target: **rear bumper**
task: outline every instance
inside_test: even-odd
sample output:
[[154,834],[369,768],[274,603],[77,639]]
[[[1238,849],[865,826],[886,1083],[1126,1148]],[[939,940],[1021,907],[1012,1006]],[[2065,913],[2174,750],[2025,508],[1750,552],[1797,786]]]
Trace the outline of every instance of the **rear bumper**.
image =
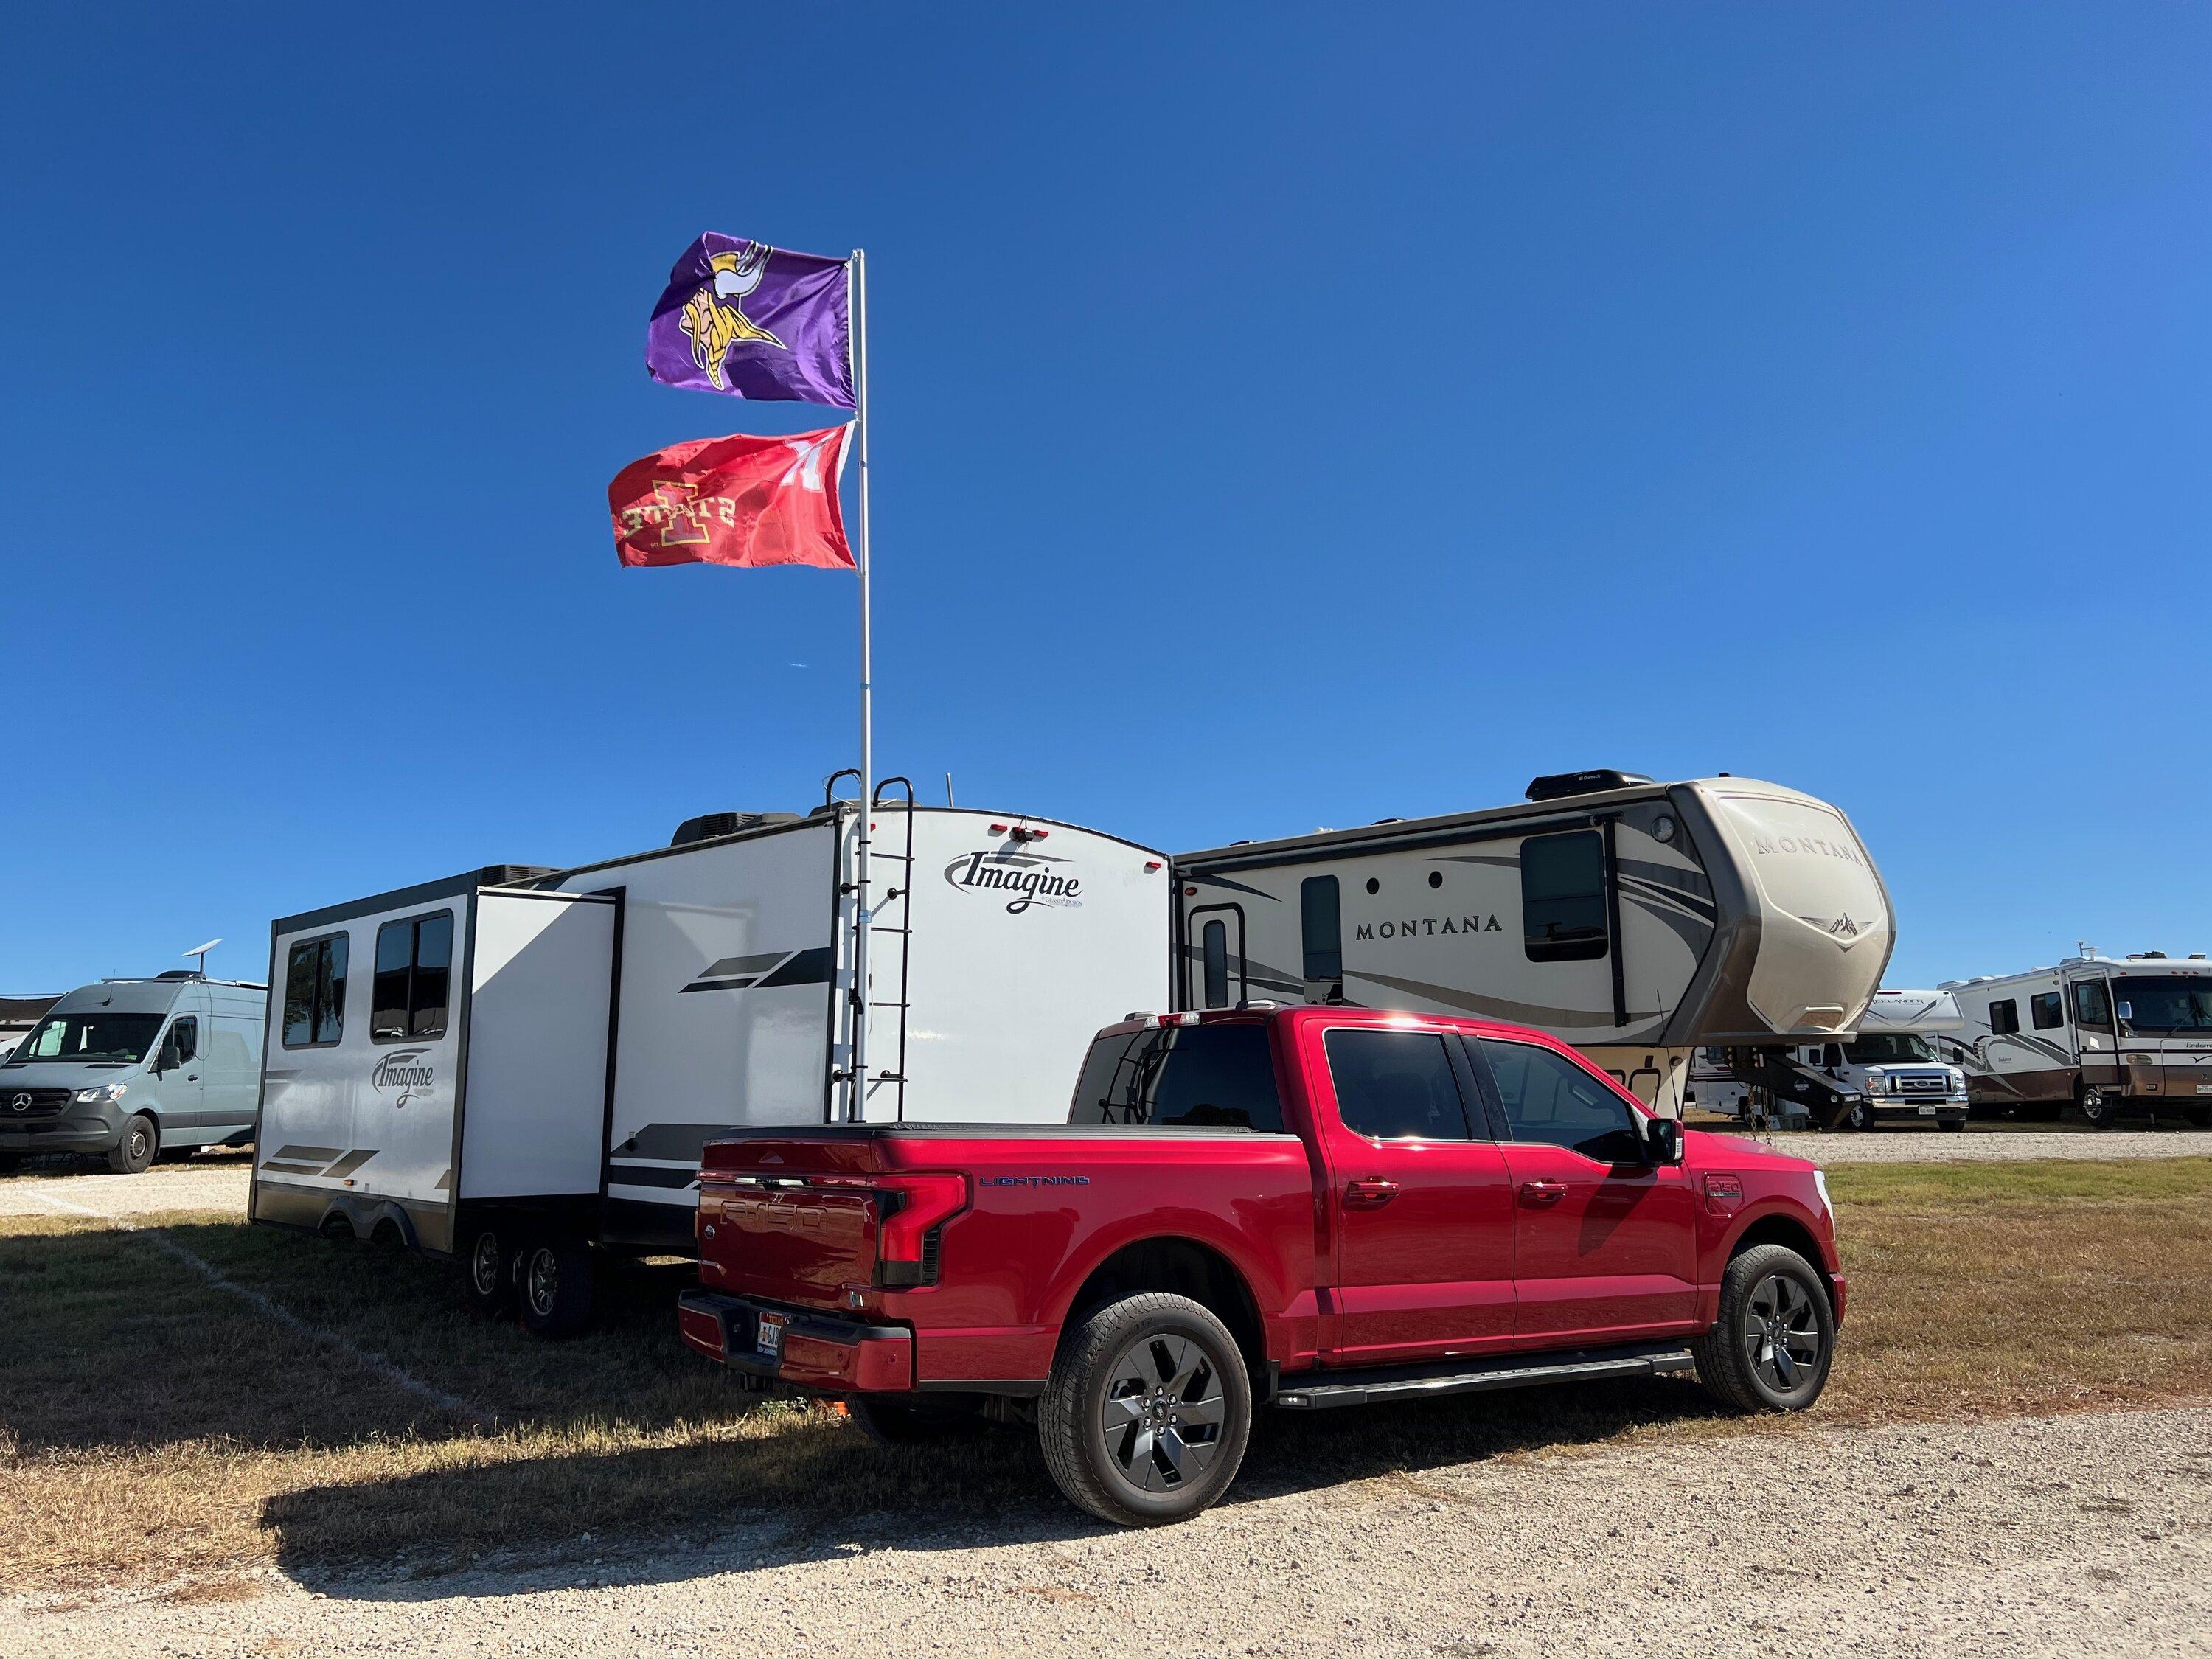
[[[708,1357],[755,1376],[828,1394],[906,1392],[915,1388],[912,1333],[904,1328],[869,1325],[805,1309],[716,1292],[692,1290],[678,1297],[679,1332],[685,1343]],[[763,1312],[785,1316],[780,1356],[763,1354],[757,1338]]]

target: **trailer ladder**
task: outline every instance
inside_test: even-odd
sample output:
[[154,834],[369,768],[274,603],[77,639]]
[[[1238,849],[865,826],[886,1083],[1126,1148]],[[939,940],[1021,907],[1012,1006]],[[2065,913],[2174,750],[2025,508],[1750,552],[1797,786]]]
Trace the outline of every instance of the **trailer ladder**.
[[[908,1011],[909,1006],[908,971],[912,926],[910,896],[914,883],[914,827],[916,813],[913,784],[903,776],[880,780],[868,808],[872,814],[884,804],[884,791],[896,784],[904,789],[905,849],[900,854],[871,852],[871,858],[897,865],[901,872],[895,885],[887,888],[877,911],[895,902],[903,905],[900,916],[904,925],[890,928],[871,921],[871,933],[892,934],[899,939],[898,975],[896,1000],[878,1000],[872,997],[872,980],[868,988],[867,1009],[896,1010],[897,1018],[896,1058],[890,1069],[879,1072],[872,1081],[894,1085],[895,1091],[895,1121],[903,1122],[907,1079]],[[862,1118],[867,1115],[869,1080],[863,1079],[860,1094]]]

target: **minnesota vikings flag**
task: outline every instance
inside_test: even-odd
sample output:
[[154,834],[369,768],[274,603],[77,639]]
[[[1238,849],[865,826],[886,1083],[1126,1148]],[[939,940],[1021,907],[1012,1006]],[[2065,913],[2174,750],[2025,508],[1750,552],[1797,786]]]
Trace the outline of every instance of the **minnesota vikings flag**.
[[838,493],[848,426],[777,438],[735,435],[689,441],[649,455],[622,470],[608,489],[618,558],[627,568],[704,562],[738,568],[792,564],[835,569],[857,568],[842,526]]
[[647,362],[649,375],[662,383],[760,400],[805,400],[848,410],[855,409],[847,262],[780,249],[710,232],[699,238],[679,258],[648,325]]

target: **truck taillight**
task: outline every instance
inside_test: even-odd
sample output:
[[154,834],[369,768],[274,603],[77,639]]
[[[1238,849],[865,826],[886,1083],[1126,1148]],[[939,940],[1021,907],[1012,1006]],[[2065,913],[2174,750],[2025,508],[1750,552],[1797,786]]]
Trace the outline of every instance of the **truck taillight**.
[[878,1240],[877,1283],[886,1287],[905,1287],[935,1282],[936,1251],[932,1235],[938,1227],[964,1207],[969,1200],[967,1178],[960,1174],[911,1174],[880,1177],[873,1183],[881,1194]]

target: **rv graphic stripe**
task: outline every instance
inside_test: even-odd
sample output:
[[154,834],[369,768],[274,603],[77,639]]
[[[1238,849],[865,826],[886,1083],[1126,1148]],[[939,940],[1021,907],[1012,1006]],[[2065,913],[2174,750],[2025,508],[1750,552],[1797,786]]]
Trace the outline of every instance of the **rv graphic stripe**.
[[719,959],[682,989],[684,994],[706,991],[781,988],[806,985],[827,985],[834,969],[834,955],[829,946]]

